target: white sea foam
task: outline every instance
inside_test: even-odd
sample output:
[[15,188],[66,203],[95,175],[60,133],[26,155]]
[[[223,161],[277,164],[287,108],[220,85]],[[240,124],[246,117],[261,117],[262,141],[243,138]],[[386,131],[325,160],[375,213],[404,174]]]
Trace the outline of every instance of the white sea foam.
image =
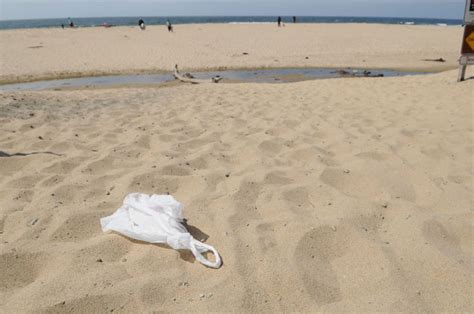
[[277,22],[228,22],[228,24],[274,24]]

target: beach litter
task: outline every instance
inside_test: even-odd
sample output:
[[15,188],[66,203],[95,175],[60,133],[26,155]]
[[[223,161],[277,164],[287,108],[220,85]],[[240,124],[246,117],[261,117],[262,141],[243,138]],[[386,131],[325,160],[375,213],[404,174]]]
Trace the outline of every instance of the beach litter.
[[210,79],[196,79],[191,73],[187,73],[181,74],[178,68],[178,64],[175,64],[174,71],[173,75],[175,79],[187,83],[195,84],[208,83],[219,83],[222,79],[222,77],[218,75],[213,77]]
[[[103,232],[116,232],[136,240],[152,243],[165,243],[175,250],[185,249],[190,250],[198,261],[204,265],[211,268],[219,268],[222,262],[218,252],[211,246],[203,243],[193,238],[184,225],[183,209],[183,205],[177,201],[170,195],[150,195],[138,193],[133,193],[126,196],[121,207],[113,214],[107,217],[101,218],[100,221]],[[215,257],[215,261],[211,262],[203,256],[203,253],[211,251]]]
[[39,220],[39,218],[37,218],[33,219],[30,223],[30,225],[34,226]]

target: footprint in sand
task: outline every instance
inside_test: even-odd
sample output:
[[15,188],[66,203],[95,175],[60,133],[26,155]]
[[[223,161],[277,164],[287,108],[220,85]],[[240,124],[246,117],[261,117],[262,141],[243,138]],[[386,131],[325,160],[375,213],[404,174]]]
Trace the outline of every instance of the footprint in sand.
[[364,152],[356,155],[356,157],[362,158],[363,159],[379,161],[383,161],[387,159],[388,159],[389,156],[386,154],[381,153],[377,152]]
[[[260,192],[262,188],[261,184],[256,182],[244,180],[240,184],[239,190],[233,195],[234,213],[229,219],[230,226],[233,231],[240,232],[244,232],[241,227],[248,226],[250,222],[254,221],[259,218],[260,215],[256,209],[256,202],[260,196]],[[236,247],[239,249],[239,246]]]
[[285,173],[280,171],[272,171],[267,174],[264,179],[264,184],[279,185],[285,185],[290,184],[294,181],[285,176]]
[[23,203],[31,203],[33,199],[35,192],[32,190],[22,190],[17,193],[15,193],[12,199],[15,201]]
[[69,174],[70,173],[76,168],[84,161],[86,160],[86,158],[78,157],[76,158],[70,158],[66,160],[58,161],[43,170],[44,172],[49,173],[61,175]]
[[149,172],[135,176],[130,184],[129,183],[128,190],[131,191],[136,191],[140,190],[142,193],[155,194],[165,194],[167,193],[172,194],[176,192],[180,186],[180,182],[178,177],[175,178],[163,177],[162,173],[157,171]]
[[5,177],[16,174],[22,172],[24,168],[30,164],[34,159],[29,156],[25,156],[21,157],[13,156],[15,157],[4,157],[0,158],[0,160],[2,168],[2,176]]
[[258,198],[260,195],[260,191],[262,187],[260,183],[258,183],[251,181],[243,181],[240,185],[239,189],[233,197],[236,209],[240,212],[246,211],[250,211],[254,209]]
[[98,259],[105,263],[109,263],[120,262],[125,255],[129,253],[130,249],[133,244],[133,242],[129,239],[119,235],[113,234],[108,234],[104,236],[98,244],[87,246],[77,251],[77,252],[74,258],[75,260],[74,267],[85,265],[87,269],[91,264],[96,263]]
[[195,169],[206,169],[208,168],[208,164],[207,160],[203,157],[198,157],[194,159],[193,159],[188,162],[190,168]]
[[142,193],[155,194],[174,194],[178,189],[181,185],[180,182],[179,177],[163,177],[162,173],[158,172],[153,172],[140,175],[134,177],[128,188],[129,191],[141,191]]
[[221,182],[225,181],[226,176],[221,173],[223,172],[215,171],[217,172],[212,172],[205,175],[206,191],[206,195],[208,195],[216,191],[217,187]]
[[71,151],[74,145],[69,142],[64,141],[60,141],[60,142],[54,144],[48,149],[51,151],[60,153],[65,152]]
[[208,144],[212,144],[218,141],[219,141],[220,137],[221,137],[221,133],[220,133],[215,132],[203,138],[198,138],[190,140],[184,141],[176,145],[176,150],[182,152],[184,152],[193,151],[197,149],[201,149]]
[[40,183],[40,186],[45,187],[53,187],[63,182],[65,178],[64,176],[58,175],[54,175],[49,177]]
[[426,241],[434,246],[444,255],[456,261],[461,260],[470,260],[464,254],[460,246],[460,240],[457,236],[450,232],[444,227],[442,223],[434,219],[431,219],[424,222],[422,227],[423,235]]
[[121,168],[129,168],[135,165],[130,159],[138,156],[139,152],[129,152],[126,157],[122,155],[120,158],[113,156],[114,154],[110,154],[103,158],[97,161],[92,162],[85,166],[83,171],[91,173],[95,175],[106,175]]
[[168,288],[171,286],[176,285],[176,282],[172,282],[170,279],[164,278],[160,278],[159,280],[155,280],[151,282],[144,284],[140,290],[140,299],[146,304],[150,305],[154,305],[160,308],[166,302],[172,302],[173,298],[175,294],[172,289]]
[[89,295],[83,297],[71,300],[66,300],[44,309],[40,312],[49,314],[56,313],[70,313],[74,312],[89,313],[113,313],[111,312],[128,313],[133,312],[137,310],[137,304],[126,296],[116,295]]
[[333,269],[331,262],[335,259],[343,255],[347,247],[348,239],[344,238],[347,234],[343,229],[336,233],[328,226],[322,226],[307,233],[302,237],[297,246],[295,256],[301,278],[305,286],[307,292],[315,301],[318,305],[322,305],[337,302],[343,300],[336,273]]
[[28,175],[21,178],[13,180],[7,183],[6,186],[10,188],[23,189],[30,189],[35,187],[38,182],[42,180],[45,176],[38,175],[34,175],[28,176]]
[[1,235],[4,231],[5,221],[7,217],[7,215],[2,215],[0,219],[0,233]]
[[177,135],[166,134],[163,134],[159,135],[160,142],[161,141],[166,143],[168,142],[172,142],[176,141],[178,137]]
[[282,149],[282,145],[278,142],[282,142],[277,139],[273,139],[275,140],[269,140],[263,141],[259,144],[259,148],[263,151],[270,154],[278,154]]
[[146,135],[142,135],[144,136],[141,136],[134,142],[136,146],[137,147],[142,148],[148,150],[151,148],[150,143],[151,143],[151,139],[150,136]]
[[181,166],[177,165],[169,165],[167,166],[166,166],[161,169],[161,173],[162,175],[175,176],[188,176],[191,174],[190,170]]
[[79,242],[83,240],[89,239],[102,233],[99,222],[100,218],[105,217],[108,213],[100,212],[94,212],[92,213],[82,214],[78,214],[70,217],[65,221],[61,225],[52,235],[51,237],[53,241],[64,242]]
[[412,202],[416,200],[417,196],[414,188],[409,180],[405,180],[397,171],[389,171],[381,167],[374,167],[366,166],[358,170],[351,170],[349,174],[345,169],[331,168],[326,168],[319,177],[322,181],[343,193],[349,196],[356,197],[370,198],[396,196]]
[[334,153],[331,153],[323,149],[316,146],[311,147],[297,150],[290,152],[290,158],[291,158],[297,161],[307,163],[320,162],[324,164],[330,166],[334,166],[338,164],[331,158],[334,157]]
[[19,254],[15,252],[0,255],[0,291],[24,287],[33,282],[38,277],[41,266],[44,261],[44,257],[40,254]]
[[[72,204],[78,201],[83,201],[83,199],[88,197],[86,193],[89,187],[83,184],[64,184],[59,186],[51,192],[51,196],[54,200],[60,204],[65,205]],[[98,191],[95,188],[94,191]]]
[[306,211],[310,210],[314,207],[311,202],[309,196],[308,190],[304,187],[296,187],[296,188],[283,192],[283,197],[287,202],[290,206],[290,210],[294,211],[296,213],[301,213],[301,211]]
[[256,230],[258,234],[258,243],[263,253],[267,252],[270,249],[276,246],[277,242],[273,236],[273,232],[274,224],[270,223],[264,223],[257,225]]
[[[186,262],[180,260],[179,264],[174,262],[170,263],[170,261],[175,261],[182,258],[185,255],[190,258],[184,260],[191,262],[195,262],[195,258],[190,251],[184,250],[177,252],[166,245],[156,245],[145,243],[140,243],[140,250],[141,256],[133,259],[133,265],[128,268],[128,272],[130,275],[139,277],[160,276],[166,277],[175,275],[181,275],[185,273]],[[157,270],[164,264],[168,265],[166,273],[157,273]],[[137,247],[133,244],[133,249],[135,250],[131,255],[137,251]],[[131,243],[135,243],[135,241],[131,239]]]

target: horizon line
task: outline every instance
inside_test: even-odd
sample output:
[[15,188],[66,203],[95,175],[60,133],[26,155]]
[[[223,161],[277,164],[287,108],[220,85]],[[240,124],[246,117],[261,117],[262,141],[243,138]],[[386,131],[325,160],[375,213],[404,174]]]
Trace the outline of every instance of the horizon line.
[[[99,18],[134,18],[138,17],[143,18],[171,17],[184,17],[182,18],[191,17],[278,17],[278,15],[166,15],[144,16],[140,15],[126,16],[79,16],[57,17],[26,18],[14,19],[5,18],[0,18],[0,21],[19,21],[38,20],[61,19],[75,18],[76,19]],[[436,20],[456,20],[462,21],[462,18],[442,18],[438,17],[436,18],[432,17],[396,16],[378,16],[346,15],[279,15],[282,17],[290,17],[294,16],[302,18],[307,17],[313,17],[336,18],[341,17],[348,18],[352,17],[357,18],[376,18],[399,19],[413,19]]]

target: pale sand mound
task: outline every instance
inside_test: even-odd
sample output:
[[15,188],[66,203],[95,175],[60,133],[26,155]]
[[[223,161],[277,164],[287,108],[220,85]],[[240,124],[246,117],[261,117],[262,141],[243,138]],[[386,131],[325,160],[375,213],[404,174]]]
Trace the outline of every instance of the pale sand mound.
[[[339,79],[277,85],[252,84],[183,86],[171,88],[130,89],[4,94],[0,96],[0,254],[0,308],[5,312],[45,311],[62,312],[239,311],[472,311],[472,156],[473,152],[472,111],[473,80],[457,85],[455,71],[434,76],[385,79]],[[101,234],[99,218],[114,212],[129,192],[170,193],[186,205],[185,213],[196,236],[219,249],[225,263],[220,270],[210,270],[195,262],[190,253],[132,241],[115,234]],[[56,152],[13,157],[8,154],[33,152]]]

